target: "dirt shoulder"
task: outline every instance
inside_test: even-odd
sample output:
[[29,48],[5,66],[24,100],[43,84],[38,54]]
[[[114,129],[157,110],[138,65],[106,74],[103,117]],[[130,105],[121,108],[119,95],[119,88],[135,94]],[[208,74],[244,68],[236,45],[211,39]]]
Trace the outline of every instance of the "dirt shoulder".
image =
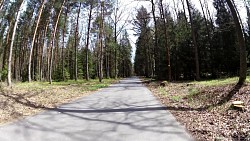
[[[155,81],[150,81],[146,80],[148,81],[144,81],[146,86],[154,93],[167,108],[176,118],[181,124],[183,124],[196,140],[203,141],[250,141],[250,84],[248,83],[241,87],[238,92],[236,87],[231,82],[230,84],[224,83],[213,84],[201,82],[180,82],[170,83]],[[244,102],[245,106],[243,109],[232,108],[232,102],[235,101],[239,101],[239,100]],[[227,100],[228,97],[231,100]]]
[[111,79],[107,79],[103,83],[99,83],[97,80],[92,80],[87,82],[83,80],[76,81],[60,82],[56,82],[51,85],[46,82],[19,83],[14,84],[12,88],[8,88],[2,84],[1,88],[0,97],[0,125],[20,119],[24,118],[24,117],[36,114],[42,111],[47,109],[54,108],[60,105],[77,99],[91,94],[95,91],[108,86],[112,83],[115,83],[116,81]]

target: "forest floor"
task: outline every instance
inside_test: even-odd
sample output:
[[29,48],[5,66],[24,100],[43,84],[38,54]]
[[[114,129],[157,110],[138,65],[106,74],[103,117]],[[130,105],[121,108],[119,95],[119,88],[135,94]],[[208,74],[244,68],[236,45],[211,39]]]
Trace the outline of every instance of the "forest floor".
[[[171,82],[171,83],[145,79],[144,80],[145,85],[150,89],[176,118],[179,122],[185,126],[188,131],[192,134],[195,139],[199,141],[250,141],[250,79],[248,76],[247,83],[240,88],[235,87],[236,81],[237,83],[237,78],[233,78],[216,80],[195,82]],[[245,107],[241,109],[232,108],[232,101],[244,101]]]
[[21,82],[13,84],[12,88],[7,88],[4,84],[0,84],[0,125],[5,123],[12,122],[18,119],[21,119],[27,116],[33,115],[47,109],[54,108],[64,103],[68,103],[69,102],[77,99],[81,97],[86,96],[97,90],[108,86],[112,83],[114,83],[117,81],[113,79],[104,79],[102,84],[97,81],[99,80],[92,80],[88,81],[82,80],[75,81],[71,80],[63,82],[55,82],[51,85],[47,82],[41,82],[21,83]]

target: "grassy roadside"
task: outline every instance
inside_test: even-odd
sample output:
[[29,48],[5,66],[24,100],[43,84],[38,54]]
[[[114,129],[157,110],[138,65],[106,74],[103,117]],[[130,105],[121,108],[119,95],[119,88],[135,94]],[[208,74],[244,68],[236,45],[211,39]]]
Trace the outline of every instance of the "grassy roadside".
[[38,113],[47,108],[53,108],[60,105],[77,99],[81,97],[89,95],[92,92],[108,86],[117,81],[113,79],[104,79],[102,84],[97,80],[89,80],[91,81],[81,80],[75,81],[71,80],[63,82],[55,82],[51,85],[47,82],[42,82],[20,83],[22,82],[15,83],[11,89],[5,86],[1,85],[0,104],[0,125],[9,122],[28,116]]
[[[188,82],[164,82],[166,86],[161,86],[162,82],[157,81],[153,80],[145,80],[145,83],[156,96],[165,104],[168,109],[176,118],[180,122],[184,125],[187,129],[197,140],[204,141],[227,141],[250,140],[250,82],[250,77],[248,77],[246,84],[227,101],[225,101],[226,97],[230,95],[234,91],[234,87],[237,82],[238,78],[233,78],[223,79],[204,81],[196,82],[198,81]],[[236,101],[239,100],[245,102],[245,108],[242,110],[231,109],[231,105],[232,101]]]

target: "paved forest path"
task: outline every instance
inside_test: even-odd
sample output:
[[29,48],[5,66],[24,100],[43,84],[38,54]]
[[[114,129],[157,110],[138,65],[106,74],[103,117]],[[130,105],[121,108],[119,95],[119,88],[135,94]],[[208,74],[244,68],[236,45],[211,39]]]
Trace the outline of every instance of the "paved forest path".
[[138,78],[135,77],[122,80],[118,84],[114,84],[95,93],[68,104],[63,105],[53,110],[46,111],[34,116],[32,116],[20,121],[2,126],[0,126],[0,141],[191,141],[192,139],[185,130],[166,109],[160,103],[147,88],[143,86]]

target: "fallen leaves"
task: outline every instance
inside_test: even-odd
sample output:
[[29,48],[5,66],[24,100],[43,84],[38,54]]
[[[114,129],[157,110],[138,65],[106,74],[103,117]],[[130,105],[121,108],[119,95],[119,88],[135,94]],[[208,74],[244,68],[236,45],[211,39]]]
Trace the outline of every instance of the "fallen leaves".
[[[250,139],[250,84],[245,85],[236,93],[233,96],[230,100],[225,102],[226,103],[219,104],[232,90],[234,86],[233,84],[228,84],[208,86],[202,85],[198,83],[191,84],[189,83],[170,83],[164,88],[166,93],[164,96],[164,89],[159,92],[159,88],[160,83],[155,82],[146,84],[150,89],[166,106],[171,113],[175,116],[178,121],[184,125],[187,129],[197,140],[204,141],[249,141]],[[232,101],[241,101],[245,104],[244,111],[231,108]],[[178,100],[173,99],[173,97],[178,97]]]

